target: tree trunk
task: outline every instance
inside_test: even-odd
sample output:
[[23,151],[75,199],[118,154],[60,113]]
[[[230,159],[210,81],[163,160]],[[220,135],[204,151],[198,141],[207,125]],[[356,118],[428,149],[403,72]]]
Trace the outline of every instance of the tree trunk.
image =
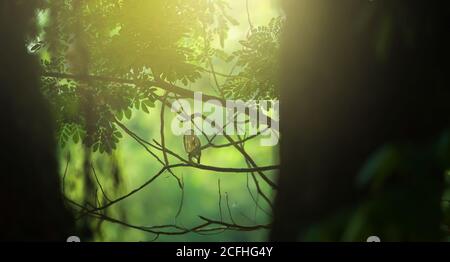
[[0,240],[27,241],[31,240],[46,241],[65,241],[73,227],[72,217],[64,206],[60,189],[60,180],[56,155],[56,146],[52,119],[48,106],[40,92],[38,59],[28,54],[25,44],[25,38],[33,34],[33,19],[37,1],[1,1],[0,6],[0,33],[2,37],[0,48],[0,101],[2,116],[2,125],[0,133],[2,141],[0,166],[1,170],[0,175],[2,210],[0,218]]
[[[379,148],[387,143],[425,145],[445,129],[449,122],[449,91],[444,78],[449,68],[442,66],[448,57],[448,41],[436,37],[447,33],[445,18],[448,9],[440,3],[420,1],[369,1],[347,0],[342,1],[312,0],[284,0],[287,17],[287,26],[283,40],[282,71],[282,86],[280,91],[281,129],[281,168],[279,182],[279,191],[275,202],[274,223],[271,239],[288,241],[300,240],[311,225],[319,223],[343,210],[366,199],[367,190],[358,191],[355,185],[355,178],[370,156]],[[433,235],[417,235],[414,239],[438,239],[440,211],[440,194],[442,190],[443,166],[436,166],[433,158],[423,164],[431,167],[422,176],[428,175],[429,187],[417,185],[429,195],[430,202],[423,204],[434,208],[418,226],[428,229]],[[404,189],[413,194],[409,183],[402,181],[397,184],[399,192]],[[422,210],[411,208],[403,211],[414,218]],[[406,237],[395,240],[412,240]],[[399,232],[404,237],[407,232]]]

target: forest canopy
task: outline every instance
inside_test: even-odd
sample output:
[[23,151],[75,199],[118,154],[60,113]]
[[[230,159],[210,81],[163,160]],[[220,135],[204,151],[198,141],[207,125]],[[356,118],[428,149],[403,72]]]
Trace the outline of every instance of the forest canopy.
[[[244,1],[239,3],[220,0],[190,0],[120,1],[91,0],[87,1],[47,1],[37,12],[38,36],[29,39],[27,46],[29,53],[39,57],[42,67],[42,91],[51,104],[53,114],[56,118],[57,137],[60,147],[63,187],[72,209],[89,214],[82,224],[96,232],[112,234],[99,228],[103,220],[149,233],[144,239],[152,239],[161,235],[179,235],[193,231],[222,231],[228,229],[244,231],[268,228],[268,220],[272,203],[272,192],[277,164],[272,148],[263,149],[270,154],[263,157],[258,154],[258,133],[233,136],[201,135],[197,138],[201,144],[202,162],[194,163],[184,149],[182,139],[170,133],[170,121],[177,115],[169,114],[173,100],[186,98],[192,101],[195,91],[201,91],[206,98],[221,101],[229,99],[241,99],[245,101],[277,100],[278,53],[284,18],[273,0],[261,5]],[[127,205],[135,194],[163,174],[174,179],[167,187],[175,189],[169,199],[172,215],[158,221],[169,226],[138,226],[127,220],[136,216]],[[182,214],[185,203],[186,172],[178,169],[195,168],[186,173],[213,172],[218,174],[214,182],[207,178],[204,183],[213,185],[211,192],[217,200],[207,205],[211,209],[219,209],[211,219],[196,213],[184,217],[192,228],[171,222]],[[153,177],[143,185],[131,181],[129,170],[137,170],[121,157],[122,154],[137,154],[141,160],[130,162],[154,171]],[[262,7],[265,13],[253,21],[251,7]],[[229,166],[217,161],[223,153],[231,156]],[[235,191],[237,201],[229,201],[228,190]],[[234,172],[242,173],[242,178],[229,178]],[[125,187],[125,182],[134,185],[135,190]],[[129,206],[141,205],[138,199]],[[142,181],[141,175],[136,173],[137,180]],[[254,211],[244,212],[251,206]],[[266,114],[274,115],[268,108]]]

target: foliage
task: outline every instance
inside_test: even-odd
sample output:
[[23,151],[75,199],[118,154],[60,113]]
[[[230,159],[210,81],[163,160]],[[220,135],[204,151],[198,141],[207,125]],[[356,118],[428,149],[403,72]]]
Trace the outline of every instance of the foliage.
[[[236,67],[241,68],[239,74],[231,76],[225,81],[222,92],[228,97],[249,99],[256,98],[276,98],[276,55],[279,48],[278,39],[281,30],[282,18],[273,19],[268,26],[253,28],[246,39],[240,42],[244,49],[229,55],[224,51],[224,44],[229,28],[239,23],[228,14],[229,6],[225,0],[198,0],[114,1],[96,0],[80,1],[80,7],[75,6],[76,1],[48,1],[47,9],[43,9],[38,13],[41,29],[40,36],[29,44],[30,51],[40,55],[44,72],[56,72],[61,75],[72,74],[73,78],[56,78],[54,74],[43,78],[43,91],[52,103],[57,117],[59,140],[63,146],[71,136],[76,142],[80,140],[96,151],[112,153],[120,137],[117,129],[113,123],[116,119],[131,118],[133,109],[141,110],[149,114],[160,94],[154,82],[160,81],[188,86],[201,80],[207,73],[205,69],[210,67],[213,59],[223,59],[230,63],[236,58]],[[131,81],[127,84],[122,81],[104,81],[98,78],[89,79],[89,91],[83,91],[83,80],[80,76],[86,72],[91,75]],[[92,134],[87,134],[85,129],[87,118],[94,127]]]
[[[47,0],[45,6],[37,11],[38,36],[30,39],[27,45],[29,53],[39,56],[42,66],[42,91],[51,104],[56,121],[57,139],[64,152],[63,185],[68,185],[66,193],[68,203],[85,219],[87,215],[98,220],[98,225],[84,219],[80,222],[97,227],[105,221],[136,229],[156,236],[200,232],[221,232],[227,229],[240,231],[267,229],[268,225],[256,223],[256,213],[253,227],[236,223],[231,214],[227,195],[226,199],[231,223],[223,221],[220,207],[221,221],[202,217],[203,225],[190,228],[179,224],[151,227],[128,224],[125,214],[119,203],[130,197],[164,174],[170,174],[175,180],[183,195],[176,218],[180,214],[184,201],[185,182],[178,169],[184,167],[218,173],[240,173],[247,176],[246,188],[251,194],[250,204],[255,203],[257,210],[270,208],[271,200],[267,194],[274,186],[265,173],[277,169],[276,165],[260,167],[244,146],[252,137],[235,137],[219,138],[215,136],[198,138],[199,150],[210,150],[218,148],[229,148],[229,152],[234,150],[247,166],[238,168],[215,166],[203,159],[194,162],[177,153],[176,149],[168,150],[172,143],[164,134],[164,108],[177,97],[192,99],[192,86],[203,86],[201,91],[221,101],[229,97],[252,99],[242,93],[254,93],[259,89],[263,90],[258,98],[276,98],[275,87],[275,70],[269,68],[277,65],[275,55],[279,47],[277,38],[281,30],[282,19],[273,19],[269,25],[252,29],[241,43],[242,50],[231,54],[225,49],[230,29],[240,23],[233,17],[229,1],[219,0]],[[151,167],[154,177],[148,182],[127,193],[117,181],[121,181],[117,148],[122,140],[131,139],[155,160]],[[150,129],[160,129],[160,141],[153,137],[148,141],[130,129],[128,123],[135,121],[144,113],[152,120]],[[252,84],[245,87],[248,91],[241,90],[235,95],[224,95],[231,80],[245,78],[252,79]],[[236,68],[238,73],[224,74],[216,72],[217,61],[223,61],[227,66]],[[251,71],[263,65],[271,75]],[[216,78],[214,85],[204,85],[207,77]],[[110,177],[101,177],[99,173],[107,173]],[[219,181],[219,198],[222,198]],[[83,190],[72,191],[75,187]],[[260,195],[263,203],[258,203]]]
[[237,59],[237,65],[241,67],[240,72],[234,77],[229,78],[224,85],[224,92],[227,97],[238,98],[249,100],[259,100],[272,99],[278,97],[276,89],[279,70],[278,67],[278,58],[280,46],[280,40],[284,19],[282,16],[271,20],[268,26],[261,26],[251,29],[246,40],[239,41],[243,49],[234,52],[232,58]]

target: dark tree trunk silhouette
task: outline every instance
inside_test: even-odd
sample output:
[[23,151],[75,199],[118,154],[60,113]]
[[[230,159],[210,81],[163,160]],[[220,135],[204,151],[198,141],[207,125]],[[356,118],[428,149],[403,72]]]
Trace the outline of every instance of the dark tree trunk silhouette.
[[28,54],[25,44],[26,36],[31,36],[35,25],[33,20],[35,9],[39,1],[11,1],[7,0],[0,3],[0,33],[1,37],[0,46],[0,101],[2,117],[1,138],[0,183],[2,187],[0,191],[0,198],[2,202],[2,211],[0,217],[0,240],[16,240],[20,241],[41,240],[64,241],[73,228],[73,223],[71,215],[65,208],[60,189],[60,181],[56,156],[56,146],[52,118],[46,102],[40,92],[39,77],[40,73],[37,58]]
[[[441,2],[411,1],[370,1],[348,0],[338,1],[316,0],[285,0],[284,5],[287,16],[287,26],[283,40],[281,106],[281,167],[278,193],[275,205],[274,227],[271,236],[272,240],[300,240],[308,227],[330,217],[342,208],[353,205],[365,197],[365,192],[358,192],[355,187],[355,177],[371,154],[386,143],[425,145],[448,126],[450,114],[449,107],[448,66],[442,66],[447,63],[449,42],[444,37],[447,33],[446,19],[449,9]],[[422,194],[423,201],[411,205],[405,201],[403,206],[394,206],[400,209],[404,208],[405,217],[422,218],[408,229],[417,233],[414,237],[399,237],[403,240],[421,240],[439,239],[440,213],[440,199],[443,183],[443,167],[437,165],[431,160],[425,164],[430,167],[426,175],[427,184],[409,179],[397,181],[399,190],[406,189],[405,198],[409,193]]]

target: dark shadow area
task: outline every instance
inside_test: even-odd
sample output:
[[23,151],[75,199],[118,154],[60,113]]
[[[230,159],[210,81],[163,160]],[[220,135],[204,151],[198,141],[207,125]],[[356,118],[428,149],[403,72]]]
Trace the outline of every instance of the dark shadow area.
[[40,92],[39,70],[39,64],[35,57],[28,54],[25,44],[25,38],[32,35],[34,26],[33,20],[35,9],[39,1],[1,1],[0,6],[0,33],[2,37],[0,44],[0,102],[2,115],[1,138],[0,183],[2,187],[0,198],[2,202],[2,210],[0,218],[0,240],[25,241],[35,240],[40,241],[64,241],[73,229],[72,217],[65,208],[60,190],[60,182],[56,157],[56,145],[52,118],[46,102]]
[[[349,240],[364,241],[369,235],[377,235],[387,241],[442,240],[443,233],[440,229],[442,220],[441,207],[444,175],[449,163],[447,132],[450,115],[448,77],[448,6],[442,2],[412,1],[328,1],[324,0],[308,1],[286,0],[287,24],[283,45],[281,98],[281,169],[275,211],[275,221],[271,239],[284,241],[299,240]],[[314,225],[321,225],[319,230],[312,230]],[[344,228],[352,228],[352,233]]]

